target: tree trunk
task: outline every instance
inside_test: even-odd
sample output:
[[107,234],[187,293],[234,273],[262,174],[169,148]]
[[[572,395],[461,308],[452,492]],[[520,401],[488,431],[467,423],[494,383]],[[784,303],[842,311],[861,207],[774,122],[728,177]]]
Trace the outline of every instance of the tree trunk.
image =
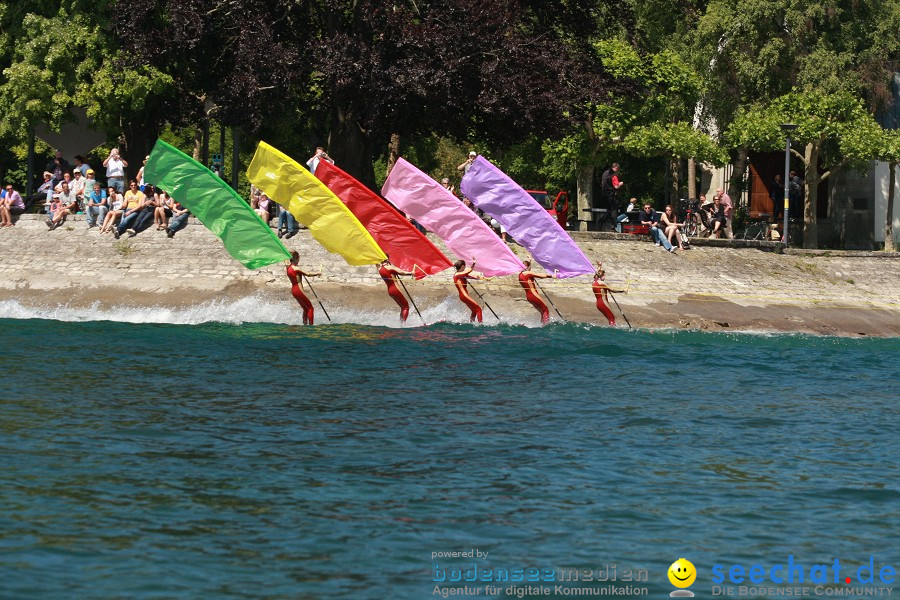
[[202,148],[203,140],[203,128],[197,124],[194,129],[194,135],[192,157],[195,160],[200,161],[201,157]]
[[737,154],[733,163],[733,172],[728,184],[727,192],[732,201],[735,211],[738,207],[744,190],[744,180],[747,167],[749,163],[749,149],[745,147],[737,148]]
[[893,219],[896,179],[896,171],[900,163],[896,162],[889,162],[889,185],[887,203],[886,216],[885,233],[884,250],[890,252],[894,252],[893,233]]
[[696,171],[697,164],[695,158],[689,158],[687,165],[687,195],[688,199],[692,199],[697,198],[697,184],[696,180],[697,170]]
[[388,177],[399,156],[400,136],[398,133],[392,133],[390,137],[389,150],[386,172],[385,176]]
[[582,166],[578,171],[577,180],[577,213],[575,217],[578,224],[578,231],[587,231],[591,217],[589,213],[584,212],[584,209],[588,209],[593,207],[593,185],[595,170],[595,166],[591,164]]
[[335,107],[332,112],[332,126],[329,134],[328,147],[327,151],[339,167],[373,190],[375,189],[375,179],[372,161],[371,141],[367,133],[362,130],[351,114],[346,113],[339,107]]
[[670,168],[672,177],[669,203],[674,206],[680,194],[680,174],[681,160],[676,157],[670,158]]
[[158,131],[150,127],[145,122],[129,122],[125,127],[123,136],[119,142],[121,156],[128,164],[126,171],[126,180],[135,177],[143,164],[144,157],[149,154],[158,136]]
[[818,186],[821,181],[819,174],[818,164],[820,149],[818,143],[807,143],[804,154],[805,172],[804,224],[803,239],[803,248],[813,249],[818,247],[816,214],[817,204],[817,192]]

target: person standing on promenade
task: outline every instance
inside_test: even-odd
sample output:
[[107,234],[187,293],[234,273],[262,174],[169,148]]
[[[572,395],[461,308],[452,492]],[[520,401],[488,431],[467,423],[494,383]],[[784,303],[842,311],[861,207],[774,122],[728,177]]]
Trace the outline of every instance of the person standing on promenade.
[[784,209],[784,186],[781,174],[776,174],[771,185],[770,195],[773,205],[772,218],[772,222],[778,223],[783,219]]
[[296,250],[291,252],[290,264],[286,267],[286,273],[292,285],[291,290],[291,294],[300,305],[303,311],[303,325],[314,325],[314,308],[311,302],[305,295],[300,287],[298,279],[301,277],[310,277],[322,275],[319,273],[307,273],[298,268],[299,258],[299,254]]
[[471,267],[467,268],[464,260],[457,260],[454,264],[456,271],[453,277],[454,284],[457,289],[460,300],[471,310],[470,322],[474,322],[483,323],[482,307],[468,294],[467,283],[467,279],[484,279],[480,276],[472,274],[476,261],[473,259]]
[[314,155],[306,162],[307,167],[314,175],[320,160],[324,160],[334,165],[334,160],[330,158],[322,146],[316,148]]
[[801,220],[804,218],[805,188],[805,183],[795,170],[791,170],[789,174],[789,218]]
[[401,270],[391,264],[389,258],[385,258],[382,262],[378,270],[379,275],[385,283],[388,289],[388,293],[395,302],[399,305],[401,310],[400,315],[401,322],[405,323],[408,317],[409,309],[409,304],[406,298],[396,284],[400,275],[412,276],[414,273]]
[[518,281],[525,291],[527,301],[536,309],[541,313],[541,324],[544,325],[549,322],[549,309],[543,301],[537,291],[536,286],[535,279],[544,278],[552,278],[552,275],[544,273],[536,273],[531,271],[531,260],[522,261],[525,269],[518,274]]
[[[84,161],[84,157],[80,155],[76,155],[74,158],[74,167],[73,171],[80,171],[85,178],[87,178],[88,170],[91,169],[89,164]],[[92,185],[88,190],[88,191],[92,190]]]
[[113,148],[110,152],[109,156],[103,161],[102,165],[106,167],[107,185],[115,188],[118,193],[125,193],[125,169],[129,163],[120,157],[118,148]]
[[45,170],[52,174],[53,182],[53,186],[56,187],[63,179],[63,175],[68,172],[71,172],[71,168],[68,162],[62,156],[61,151],[56,151],[54,158],[48,163]]
[[477,153],[474,151],[470,151],[466,160],[457,167],[458,170],[463,172],[464,175],[468,173],[469,169],[477,157]]
[[603,174],[601,180],[601,197],[608,211],[609,223],[616,223],[616,219],[619,207],[618,204],[618,190],[625,184],[618,178],[619,164],[614,162]]

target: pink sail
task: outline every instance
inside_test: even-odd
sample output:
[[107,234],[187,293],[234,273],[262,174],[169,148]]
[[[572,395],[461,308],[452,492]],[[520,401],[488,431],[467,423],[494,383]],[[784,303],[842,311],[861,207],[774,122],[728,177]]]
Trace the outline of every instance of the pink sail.
[[382,188],[382,195],[401,210],[441,238],[457,257],[467,261],[477,258],[477,270],[488,276],[496,276],[516,273],[524,269],[524,265],[491,228],[449,191],[403,158],[399,158]]
[[542,206],[502,171],[479,155],[463,178],[460,186],[463,194],[480,209],[497,220],[517,242],[523,245],[538,263],[548,271],[556,271],[558,276],[562,278],[594,273],[595,268],[578,246]]

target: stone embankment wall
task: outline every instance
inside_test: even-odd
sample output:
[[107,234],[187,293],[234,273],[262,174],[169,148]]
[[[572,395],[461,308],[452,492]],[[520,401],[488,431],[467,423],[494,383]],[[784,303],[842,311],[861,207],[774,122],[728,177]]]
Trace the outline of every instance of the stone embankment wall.
[[[628,293],[616,295],[621,307],[648,324],[694,327],[723,321],[741,322],[740,315],[767,314],[767,307],[782,306],[803,322],[808,311],[866,311],[872,330],[883,320],[900,334],[900,259],[883,253],[773,252],[771,248],[744,248],[714,243],[672,255],[646,241],[606,234],[574,233],[574,238],[592,260],[603,260],[612,287],[628,287]],[[279,298],[285,295],[287,282],[281,264],[250,272],[227,254],[218,238],[194,221],[172,239],[152,228],[131,239],[99,234],[97,228],[89,230],[79,215],[54,231],[48,231],[39,215],[24,215],[15,227],[0,229],[0,295],[4,298],[23,298],[30,302],[115,302],[118,294],[123,305],[149,304],[162,297],[166,303],[187,304],[209,298],[270,294]],[[300,252],[302,267],[323,272],[320,283],[335,294],[368,285],[383,286],[372,267],[349,267],[339,256],[325,252],[304,229],[285,245]],[[569,311],[597,320],[588,276],[573,279],[541,282],[545,290]],[[496,298],[507,298],[507,308],[528,313],[515,277],[503,277],[478,286]],[[449,272],[408,285],[434,302],[453,295]],[[753,316],[748,323],[779,329],[791,327],[790,316],[781,324]],[[528,255],[515,243],[511,246],[523,259]]]

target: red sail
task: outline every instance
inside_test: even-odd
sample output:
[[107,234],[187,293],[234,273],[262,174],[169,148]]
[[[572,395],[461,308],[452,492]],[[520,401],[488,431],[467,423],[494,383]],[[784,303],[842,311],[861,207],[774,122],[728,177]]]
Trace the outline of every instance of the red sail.
[[323,160],[318,163],[315,175],[323,183],[340,199],[365,227],[383,250],[389,255],[392,264],[404,270],[415,272],[417,278],[435,274],[450,267],[451,261],[394,207],[351,176],[334,165]]

